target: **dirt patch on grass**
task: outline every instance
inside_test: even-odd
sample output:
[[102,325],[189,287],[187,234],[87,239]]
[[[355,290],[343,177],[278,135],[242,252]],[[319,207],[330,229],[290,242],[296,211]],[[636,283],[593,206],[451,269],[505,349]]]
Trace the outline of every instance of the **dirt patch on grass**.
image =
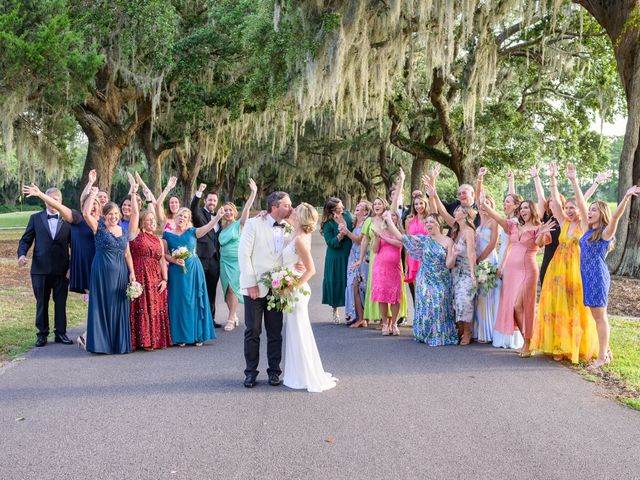
[[605,398],[612,399],[623,403],[629,399],[640,399],[640,391],[627,383],[616,374],[603,369],[592,370],[580,365],[572,366],[569,367],[576,371],[586,379],[595,383],[602,389],[598,394]]
[[612,315],[618,315],[636,317],[640,317],[640,280],[630,278],[613,276],[609,296],[609,304],[608,313]]

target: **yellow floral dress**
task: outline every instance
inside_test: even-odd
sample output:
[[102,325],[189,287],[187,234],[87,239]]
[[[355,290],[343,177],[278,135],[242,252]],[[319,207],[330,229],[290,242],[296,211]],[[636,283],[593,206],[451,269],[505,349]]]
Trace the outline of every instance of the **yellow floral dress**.
[[583,233],[580,227],[576,226],[572,234],[568,236],[570,222],[566,221],[561,230],[558,248],[549,264],[541,290],[538,308],[531,345],[532,350],[554,355],[562,355],[576,364],[580,360],[588,360],[598,355],[598,338],[595,320],[592,316],[588,307],[583,305],[583,290],[580,269],[580,253],[579,240]]

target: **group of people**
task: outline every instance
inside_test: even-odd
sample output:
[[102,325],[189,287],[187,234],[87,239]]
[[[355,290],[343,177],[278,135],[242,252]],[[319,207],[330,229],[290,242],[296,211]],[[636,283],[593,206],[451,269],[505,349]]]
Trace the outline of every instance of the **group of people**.
[[[256,182],[250,181],[251,194],[240,216],[233,202],[227,202],[217,210],[218,198],[213,191],[203,195],[207,185],[200,184],[189,208],[181,207],[178,197],[171,197],[166,215],[162,203],[176,184],[176,177],[171,177],[165,190],[156,198],[138,174],[129,175],[130,191],[119,206],[109,200],[109,195],[94,186],[98,176],[92,171],[80,199],[81,211],[73,210],[63,204],[60,190],[52,187],[43,193],[36,185],[23,186],[25,196],[41,198],[47,207],[32,216],[18,246],[18,263],[25,266],[27,252],[35,242],[31,269],[32,285],[37,304],[36,321],[38,347],[46,345],[49,332],[48,304],[52,293],[55,307],[55,339],[57,343],[72,344],[66,333],[66,303],[68,291],[80,293],[88,303],[87,330],[78,340],[79,345],[94,353],[127,353],[137,349],[152,350],[171,346],[200,345],[216,336],[214,328],[224,326],[214,322],[216,288],[220,281],[229,313],[224,329],[231,332],[238,324],[237,307],[243,300],[239,284],[238,246],[242,227],[247,219],[257,191]],[[140,296],[128,296],[132,284],[142,286]],[[146,200],[146,208],[137,192],[140,188]],[[204,195],[204,207],[199,206]]]
[[[631,197],[640,194],[640,186],[631,186],[613,213],[604,201],[587,202],[599,185],[610,177],[609,173],[600,174],[584,195],[578,183],[575,165],[568,165],[566,175],[572,186],[573,197],[567,200],[557,189],[558,168],[554,162],[549,165],[550,191],[546,198],[536,167],[530,171],[537,193],[537,202],[523,198],[516,193],[513,172],[508,172],[509,191],[503,202],[503,214],[497,213],[494,199],[483,190],[487,168],[480,168],[475,187],[468,184],[459,185],[457,201],[444,204],[438,194],[437,181],[440,171],[437,167],[423,177],[424,190],[413,191],[408,209],[401,206],[405,176],[402,170],[392,193],[391,203],[382,197],[358,202],[352,216],[337,197],[328,199],[324,206],[322,232],[327,245],[323,286],[323,303],[332,306],[334,323],[340,323],[339,307],[344,307],[346,324],[353,328],[366,327],[369,322],[377,322],[382,335],[399,335],[398,325],[407,317],[406,282],[414,303],[413,333],[416,340],[432,346],[460,344],[467,345],[473,340],[502,348],[515,349],[524,358],[541,351],[559,361],[565,359],[575,363],[595,359],[591,364],[594,369],[612,361],[607,310],[610,277],[605,258],[612,245],[618,223]],[[485,273],[480,284],[477,274],[483,263]],[[544,253],[540,268],[536,256],[543,247]],[[540,282],[541,288],[538,303],[536,291]]]

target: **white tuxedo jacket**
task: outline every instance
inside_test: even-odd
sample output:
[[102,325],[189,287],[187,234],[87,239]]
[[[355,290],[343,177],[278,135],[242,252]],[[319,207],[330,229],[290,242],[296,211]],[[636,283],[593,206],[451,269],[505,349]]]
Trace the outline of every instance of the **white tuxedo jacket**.
[[[263,274],[278,267],[282,266],[282,252],[276,253],[272,224],[267,220],[260,218],[250,218],[244,225],[239,242],[238,257],[240,272],[240,286],[242,295],[248,295],[248,287],[259,286],[260,297],[265,297],[268,293],[268,288],[260,282]],[[285,232],[283,246],[283,250],[290,239],[290,235]]]

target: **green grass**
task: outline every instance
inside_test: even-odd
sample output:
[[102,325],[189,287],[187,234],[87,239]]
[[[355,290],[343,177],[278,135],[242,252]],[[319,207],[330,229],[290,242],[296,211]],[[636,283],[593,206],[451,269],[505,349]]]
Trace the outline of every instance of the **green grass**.
[[627,319],[616,317],[611,317],[611,334],[610,343],[611,349],[614,355],[614,360],[609,366],[605,367],[606,370],[625,380],[627,384],[640,392],[640,320]]
[[12,213],[0,214],[0,228],[24,228],[27,224],[30,216],[36,212],[30,211],[26,212],[16,212]]

